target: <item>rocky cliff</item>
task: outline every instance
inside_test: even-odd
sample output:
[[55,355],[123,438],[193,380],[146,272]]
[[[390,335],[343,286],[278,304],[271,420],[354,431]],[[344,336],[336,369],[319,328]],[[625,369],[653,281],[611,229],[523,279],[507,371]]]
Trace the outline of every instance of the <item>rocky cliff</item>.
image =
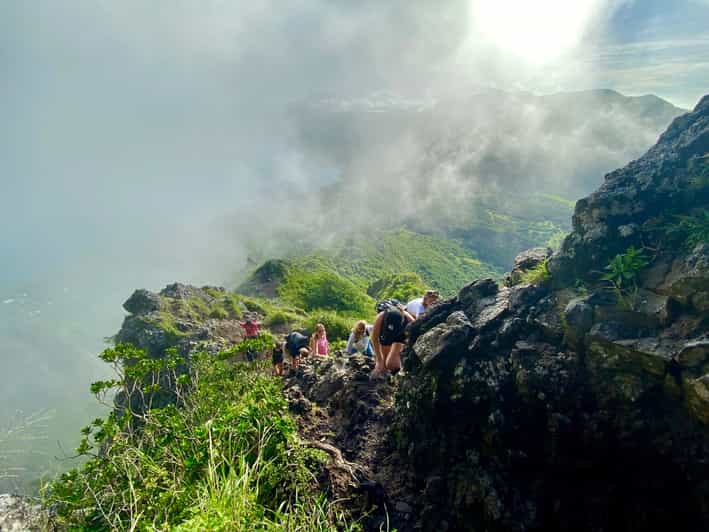
[[[536,283],[501,286],[489,280],[475,281],[412,325],[404,360],[406,372],[397,392],[396,447],[411,476],[422,528],[428,530],[641,530],[651,529],[706,530],[709,525],[709,277],[709,245],[701,228],[709,205],[709,97],[705,97],[692,113],[676,119],[646,156],[609,175],[600,190],[576,204],[573,229],[559,253],[544,261],[543,254],[519,259],[529,269],[547,269]],[[638,254],[628,249],[642,249],[642,261],[625,269],[613,285],[611,263],[615,257]]]
[[400,530],[453,531],[496,530],[705,530],[709,528],[709,232],[709,97],[705,97],[693,112],[676,119],[647,155],[608,175],[601,189],[577,203],[572,231],[557,254],[541,248],[520,255],[504,285],[487,279],[473,282],[409,326],[403,373],[394,384],[365,380],[361,361],[331,362],[302,370],[288,380],[286,390],[293,409],[301,413],[305,433],[318,426],[321,437],[342,450],[342,459],[350,464],[350,486],[342,485],[340,461],[334,459],[328,485],[337,494],[371,507],[368,526],[379,527],[386,515]]

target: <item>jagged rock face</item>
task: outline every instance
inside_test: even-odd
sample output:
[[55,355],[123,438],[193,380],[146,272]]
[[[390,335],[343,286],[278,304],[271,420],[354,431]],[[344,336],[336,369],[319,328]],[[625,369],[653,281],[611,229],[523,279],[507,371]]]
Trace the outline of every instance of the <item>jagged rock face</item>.
[[[544,286],[499,286],[491,280],[475,281],[410,325],[403,359],[405,370],[396,398],[397,415],[395,444],[413,480],[419,526],[424,530],[646,530],[650,529],[709,530],[709,272],[706,243],[689,248],[664,237],[661,224],[670,224],[675,213],[706,209],[709,190],[691,184],[698,158],[709,152],[709,98],[703,99],[694,112],[676,120],[646,156],[609,175],[601,190],[578,203],[572,232],[560,252],[548,259],[552,280]],[[628,305],[607,289],[598,274],[614,254],[624,251],[631,244],[650,246],[655,252]],[[517,271],[523,271],[545,259],[542,249],[519,257]],[[576,279],[584,280],[589,289],[576,288]]]
[[605,176],[605,182],[598,191],[577,202],[573,219],[573,232],[564,242],[561,253],[557,254],[550,263],[549,269],[558,281],[568,282],[602,270],[612,256],[624,250],[630,245],[641,245],[652,227],[660,219],[666,222],[674,215],[683,215],[698,207],[709,204],[709,185],[694,182],[696,177],[709,163],[706,156],[709,151],[709,96],[705,96],[692,112],[675,119],[656,145],[639,159]]
[[223,294],[227,293],[221,288],[211,288],[211,292],[192,286],[175,283],[166,287],[158,294],[142,289],[136,290],[124,304],[124,308],[131,314],[125,318],[122,326],[115,338],[116,342],[130,343],[146,351],[152,356],[162,356],[166,348],[175,347],[180,352],[187,355],[198,350],[204,350],[215,354],[243,340],[243,330],[236,319],[228,317],[224,318],[214,318],[199,316],[188,311],[190,302],[209,306],[218,299],[212,293]]

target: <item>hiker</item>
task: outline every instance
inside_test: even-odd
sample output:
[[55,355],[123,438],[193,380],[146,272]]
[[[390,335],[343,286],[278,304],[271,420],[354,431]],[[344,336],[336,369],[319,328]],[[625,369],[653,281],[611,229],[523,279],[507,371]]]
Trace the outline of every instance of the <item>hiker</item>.
[[[251,317],[247,317],[246,322],[238,322],[245,331],[245,339],[252,339],[258,337],[260,330],[261,323],[257,321]],[[246,350],[246,357],[247,361],[252,362],[256,357],[256,353],[252,347],[248,347]]]
[[311,337],[310,344],[310,352],[311,352],[318,356],[328,356],[329,345],[326,334],[326,329],[322,323],[318,323],[315,328],[315,330]]
[[279,339],[274,345],[272,351],[272,362],[275,376],[283,376],[283,372],[284,354],[285,341]]
[[299,367],[301,357],[306,357],[309,353],[309,341],[308,337],[295,331],[293,331],[286,336],[285,341],[285,350],[288,352],[292,359],[292,366],[294,369]]
[[372,345],[375,356],[375,366],[373,371],[374,375],[382,374],[388,370],[395,374],[400,370],[401,364],[400,355],[405,343],[405,329],[407,324],[416,319],[407,311],[403,305],[389,307],[379,313],[374,323],[372,333]]
[[438,291],[432,290],[427,290],[423,297],[414,299],[408,302],[406,306],[406,311],[414,317],[414,319],[417,319],[434,304],[438,301],[439,297]]
[[349,337],[346,348],[346,352],[351,355],[359,352],[369,357],[373,356],[370,338],[372,330],[372,326],[367,324],[365,320],[360,320],[354,326]]

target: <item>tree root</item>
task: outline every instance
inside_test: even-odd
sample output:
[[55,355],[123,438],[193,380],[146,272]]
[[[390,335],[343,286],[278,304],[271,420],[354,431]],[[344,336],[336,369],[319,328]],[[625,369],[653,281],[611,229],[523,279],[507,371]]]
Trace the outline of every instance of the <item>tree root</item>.
[[359,474],[366,479],[368,475],[366,469],[359,464],[347,461],[343,456],[340,450],[336,447],[327,443],[316,441],[306,441],[305,444],[309,447],[316,448],[326,452],[330,455],[330,466],[343,471],[349,474],[352,479],[358,484],[363,480],[357,475]]

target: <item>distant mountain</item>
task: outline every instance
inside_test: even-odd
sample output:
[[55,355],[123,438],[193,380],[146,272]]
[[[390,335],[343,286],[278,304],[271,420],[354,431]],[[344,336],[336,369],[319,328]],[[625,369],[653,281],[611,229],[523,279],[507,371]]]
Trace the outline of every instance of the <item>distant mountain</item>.
[[348,99],[325,99],[292,108],[300,129],[294,132],[294,140],[307,158],[334,174],[331,184],[314,193],[316,210],[302,213],[311,234],[321,235],[325,241],[337,240],[352,232],[398,227],[403,224],[418,232],[455,239],[482,261],[507,269],[516,253],[532,246],[556,242],[570,229],[569,220],[575,199],[599,186],[603,174],[636,158],[655,142],[660,132],[683,110],[655,96],[628,97],[609,89],[538,96],[527,93],[488,91],[453,96],[441,99],[400,97],[386,93]]

